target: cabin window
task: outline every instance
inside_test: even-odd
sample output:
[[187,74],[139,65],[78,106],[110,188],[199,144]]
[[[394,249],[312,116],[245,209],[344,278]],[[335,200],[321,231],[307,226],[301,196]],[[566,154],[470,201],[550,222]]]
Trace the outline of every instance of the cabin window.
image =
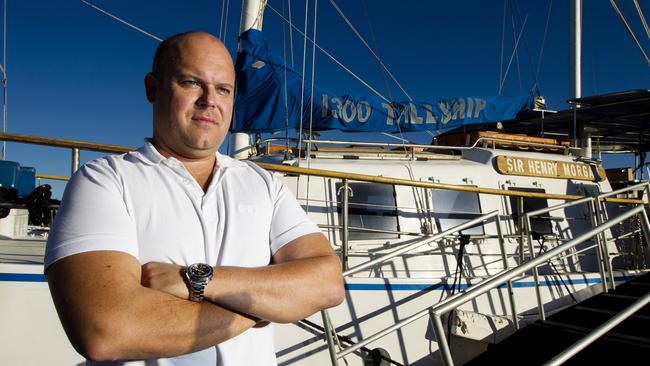
[[[512,216],[515,223],[515,227],[519,230],[519,225],[520,213],[523,214],[541,209],[548,208],[548,204],[547,199],[539,198],[523,197],[523,211],[521,207],[520,208],[522,197],[510,196],[510,201],[512,212]],[[531,218],[531,231],[541,235],[553,234],[551,213],[547,213],[532,217]],[[524,192],[545,193],[545,189],[533,188],[509,188],[510,190]]]
[[[445,231],[451,228],[476,218],[481,215],[481,211],[478,193],[447,190],[432,189],[432,200],[433,214],[440,232]],[[480,223],[475,226],[461,231],[462,234],[469,235],[484,235],[483,223]]]
[[[349,240],[391,239],[400,237],[396,232],[399,231],[398,214],[397,212],[395,190],[394,185],[363,183],[349,183],[348,216],[350,228],[357,228],[360,230],[349,230]],[[343,191],[343,183],[337,183],[336,188],[338,203],[339,222],[342,223]]]

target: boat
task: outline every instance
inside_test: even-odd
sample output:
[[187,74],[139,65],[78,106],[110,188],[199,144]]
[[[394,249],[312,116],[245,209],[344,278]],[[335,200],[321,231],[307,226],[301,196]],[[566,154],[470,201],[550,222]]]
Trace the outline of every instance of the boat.
[[[646,215],[650,185],[633,177],[632,169],[606,170],[589,148],[594,137],[603,151],[645,151],[646,135],[630,140],[625,133],[642,125],[650,104],[650,90],[638,90],[587,97],[573,96],[569,110],[545,111],[541,100],[527,94],[521,98],[516,113],[483,119],[482,110],[499,108],[503,100],[478,97],[456,98],[431,105],[390,101],[387,108],[369,98],[337,96],[315,89],[312,99],[322,103],[313,115],[349,125],[371,125],[370,112],[380,116],[382,128],[419,128],[428,124],[438,127],[432,143],[391,143],[318,138],[316,130],[281,139],[277,135],[251,140],[248,134],[233,138],[232,152],[280,175],[341,256],[347,295],[343,304],[293,324],[276,325],[276,355],[280,365],[412,365],[465,364],[524,327],[647,273],[650,226]],[[18,193],[22,200],[2,204],[11,210],[0,222],[0,325],[0,358],[3,364],[82,364],[85,360],[72,349],[57,318],[43,274],[42,261],[47,226],[31,224],[27,201],[31,186]],[[133,148],[11,133],[1,133],[1,140],[67,148],[72,151],[71,170],[79,166],[79,149],[121,154]],[[285,65],[242,46],[238,72],[258,71]],[[244,5],[242,31],[259,26],[262,7],[251,0]],[[237,109],[236,130],[254,133],[246,122],[249,111]],[[25,168],[29,180],[54,178]],[[2,187],[19,187],[18,174],[11,180]],[[256,42],[264,42],[262,35],[254,30],[249,32]],[[288,118],[275,116],[282,131]],[[56,203],[46,199],[49,212],[55,213]],[[311,92],[310,84],[292,93]],[[16,162],[7,169],[18,172],[21,168]],[[298,124],[300,117],[291,117],[291,123]],[[280,85],[279,100],[286,89]],[[602,122],[607,117],[618,124]]]

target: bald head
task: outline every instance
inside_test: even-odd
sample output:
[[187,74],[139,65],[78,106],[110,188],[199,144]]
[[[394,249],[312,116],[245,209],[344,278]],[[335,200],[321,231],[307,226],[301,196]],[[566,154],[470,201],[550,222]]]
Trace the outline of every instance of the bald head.
[[200,45],[205,45],[214,46],[220,49],[230,57],[230,56],[224,44],[219,39],[208,33],[197,31],[190,31],[177,34],[170,37],[161,42],[157,48],[154,57],[151,72],[155,75],[161,76],[169,72],[169,66],[175,64],[181,60],[184,51],[189,47]]

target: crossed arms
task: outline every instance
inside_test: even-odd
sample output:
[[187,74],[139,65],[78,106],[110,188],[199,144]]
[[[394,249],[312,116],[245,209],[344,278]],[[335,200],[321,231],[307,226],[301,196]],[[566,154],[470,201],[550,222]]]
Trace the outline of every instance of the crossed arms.
[[141,359],[159,357],[170,357],[197,351],[222,342],[244,332],[262,320],[287,323],[299,320],[322,309],[338,305],[343,299],[344,293],[339,260],[322,234],[314,233],[296,238],[276,252],[269,266],[254,268],[232,267],[215,267],[214,276],[205,291],[206,302],[189,302],[187,288],[181,275],[180,266],[161,263],[148,263],[142,266],[132,255],[116,251],[96,251],[77,254],[61,259],[50,266],[47,272],[48,281],[54,302],[65,330],[75,349],[90,360]]

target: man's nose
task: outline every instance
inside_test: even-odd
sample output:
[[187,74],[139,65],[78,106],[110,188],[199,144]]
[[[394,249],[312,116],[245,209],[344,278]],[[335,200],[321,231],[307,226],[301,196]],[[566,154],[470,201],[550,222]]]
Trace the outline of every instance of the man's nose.
[[208,108],[210,108],[215,107],[216,103],[216,91],[212,88],[208,86],[202,88],[202,92],[198,100],[197,101],[197,105],[201,107]]

